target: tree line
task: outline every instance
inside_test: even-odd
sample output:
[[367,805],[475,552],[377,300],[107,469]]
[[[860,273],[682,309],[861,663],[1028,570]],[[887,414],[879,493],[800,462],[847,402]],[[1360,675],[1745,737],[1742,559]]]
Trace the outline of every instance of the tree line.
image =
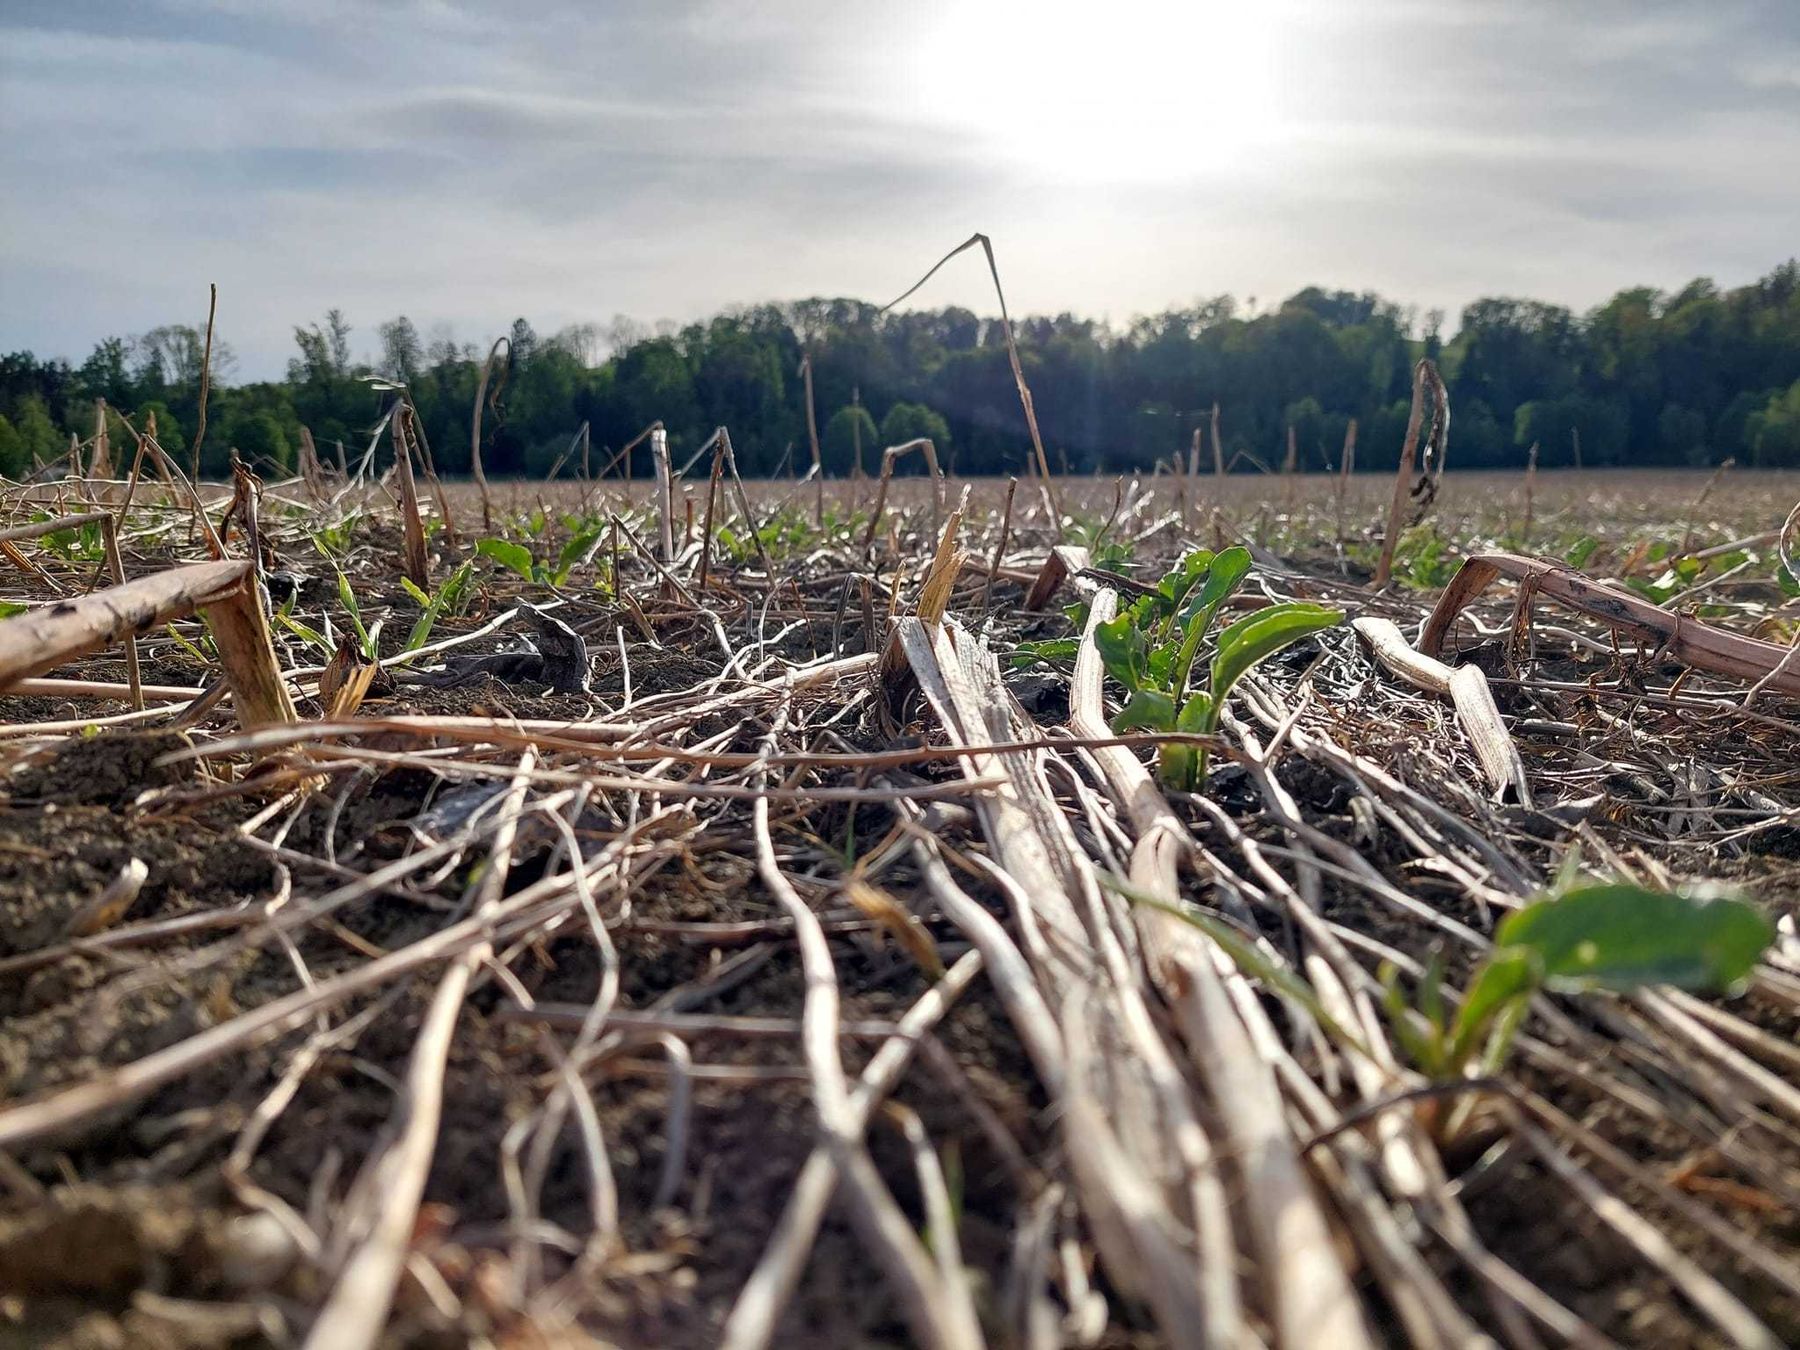
[[[292,468],[304,427],[325,457],[359,458],[393,384],[407,387],[440,474],[469,472],[472,408],[488,367],[481,454],[489,475],[539,475],[572,449],[596,472],[654,420],[665,424],[675,453],[698,448],[718,425],[729,428],[742,472],[761,476],[803,469],[811,462],[801,361],[809,358],[824,468],[833,476],[875,466],[881,447],[926,435],[959,475],[1021,473],[1030,447],[999,321],[957,307],[891,313],[855,299],[814,299],[731,310],[704,322],[646,330],[621,322],[604,336],[590,324],[542,337],[522,318],[491,348],[423,337],[405,316],[379,325],[359,356],[354,331],[340,310],[297,329],[285,380],[236,382],[230,346],[183,324],[101,342],[79,366],[18,351],[0,358],[0,473],[15,477],[94,433],[97,399],[113,410],[115,444],[131,444],[122,416],[142,430],[153,414],[161,444],[187,451],[198,428],[202,366],[211,372],[202,468],[223,473],[232,449],[269,472]],[[1013,329],[1053,469],[1080,474],[1143,469],[1182,454],[1218,404],[1223,455],[1237,464],[1279,465],[1291,440],[1300,469],[1336,467],[1350,420],[1358,422],[1357,468],[1392,469],[1403,437],[1414,360],[1435,358],[1451,391],[1451,464],[1496,468],[1522,465],[1534,445],[1542,466],[1800,465],[1800,265],[1791,259],[1754,283],[1727,291],[1702,278],[1670,294],[1646,286],[1622,291],[1586,314],[1536,301],[1490,297],[1467,306],[1447,339],[1441,313],[1418,314],[1373,294],[1306,288],[1269,310],[1222,296],[1113,327],[1066,313],[1017,319]],[[631,469],[648,471],[642,447]]]

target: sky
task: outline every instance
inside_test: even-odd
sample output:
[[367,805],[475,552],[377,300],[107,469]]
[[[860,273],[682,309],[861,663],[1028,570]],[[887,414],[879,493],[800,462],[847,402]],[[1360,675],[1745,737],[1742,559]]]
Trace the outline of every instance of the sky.
[[[484,344],[522,314],[544,333],[577,323],[690,321],[732,306],[831,294],[887,302],[976,229],[992,236],[1013,312],[1074,312],[1115,322],[1226,291],[1267,306],[1308,284],[1364,290],[1452,316],[1478,295],[1523,295],[1584,308],[1631,284],[1674,288],[1701,274],[1728,286],[1752,281],[1800,249],[1800,4],[1637,0],[991,0],[981,3],[778,0],[510,0],[0,0],[0,347],[81,360],[98,340],[173,322],[204,324],[208,283],[219,285],[219,333],[238,353],[238,378],[278,377],[292,348],[292,327],[342,308],[357,352],[374,352],[376,324],[405,312],[424,333]],[[954,261],[910,303],[996,310],[978,254]]]

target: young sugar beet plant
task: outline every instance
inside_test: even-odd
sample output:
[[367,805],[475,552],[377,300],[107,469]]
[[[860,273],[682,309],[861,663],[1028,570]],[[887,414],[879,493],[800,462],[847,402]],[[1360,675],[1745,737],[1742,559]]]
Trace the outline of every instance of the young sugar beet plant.
[[[1495,931],[1492,950],[1473,970],[1459,1002],[1446,995],[1443,954],[1434,951],[1409,999],[1391,962],[1382,964],[1383,1008],[1396,1045],[1413,1069],[1434,1084],[1450,1085],[1471,1077],[1490,1078],[1505,1071],[1513,1045],[1535,994],[1622,994],[1662,986],[1724,997],[1741,992],[1777,933],[1767,916],[1750,902],[1708,884],[1672,891],[1582,874],[1578,852],[1571,850],[1556,880],[1535,900],[1505,917]],[[1111,877],[1106,883],[1135,903],[1169,912],[1211,936],[1239,968],[1307,1008],[1329,1034],[1357,1053],[1370,1054],[1363,1041],[1331,1017],[1311,985],[1291,969],[1272,961],[1227,919],[1186,904],[1172,904]],[[1448,1112],[1431,1111],[1432,1133],[1443,1146],[1457,1139],[1474,1112],[1474,1098],[1464,1098]]]
[[1767,917],[1747,901],[1708,888],[1674,892],[1583,876],[1573,853],[1545,897],[1508,915],[1496,928],[1493,950],[1475,970],[1459,1007],[1450,1014],[1442,990],[1443,964],[1435,954],[1408,1003],[1392,965],[1381,968],[1385,1010],[1397,1044],[1423,1075],[1440,1082],[1501,1069],[1534,993],[1556,993],[1627,992],[1663,984],[1694,992],[1729,994],[1740,989],[1776,935]]
[[[1111,620],[1095,627],[1095,643],[1107,672],[1127,690],[1128,700],[1112,721],[1113,730],[1215,734],[1232,687],[1261,661],[1343,620],[1342,611],[1307,602],[1283,602],[1256,610],[1219,631],[1204,681],[1195,678],[1198,654],[1220,609],[1247,577],[1253,560],[1246,549],[1234,546],[1217,553],[1205,550],[1192,551],[1149,592]],[[1195,792],[1204,785],[1208,757],[1204,745],[1165,743],[1158,749],[1159,774],[1166,787]]]

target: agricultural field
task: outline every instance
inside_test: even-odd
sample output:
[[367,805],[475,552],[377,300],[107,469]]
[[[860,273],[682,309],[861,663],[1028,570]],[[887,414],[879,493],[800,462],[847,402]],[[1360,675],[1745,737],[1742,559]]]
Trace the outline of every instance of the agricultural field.
[[437,482],[405,447],[394,470],[190,486],[178,474],[0,484],[0,1347],[559,1346],[1767,1346],[1800,1342],[1800,656],[1800,477],[1767,472],[1456,473],[1413,482],[1294,474],[944,481],[909,454],[892,482],[739,482],[725,442],[674,481]]

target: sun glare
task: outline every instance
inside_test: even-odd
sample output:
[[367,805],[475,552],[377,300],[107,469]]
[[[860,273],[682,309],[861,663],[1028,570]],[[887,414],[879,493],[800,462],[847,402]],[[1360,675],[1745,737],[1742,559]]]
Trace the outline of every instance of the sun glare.
[[1000,161],[1055,179],[1091,182],[1149,181],[1188,178],[1235,167],[1276,131],[1276,7],[1264,4],[1168,0],[1001,0],[958,8],[929,35],[923,51],[920,85],[927,118],[952,125]]

